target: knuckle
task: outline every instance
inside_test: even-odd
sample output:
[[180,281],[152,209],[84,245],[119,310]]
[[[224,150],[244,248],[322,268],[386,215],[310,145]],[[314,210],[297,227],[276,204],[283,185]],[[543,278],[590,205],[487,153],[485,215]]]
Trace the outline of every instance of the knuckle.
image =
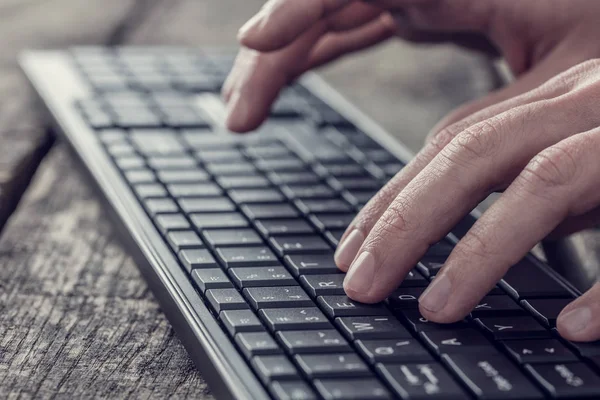
[[570,90],[575,89],[581,86],[585,86],[590,83],[590,80],[595,83],[598,79],[597,73],[600,68],[600,58],[595,58],[580,63],[572,67],[551,79],[544,86],[556,87],[554,86],[564,87]]
[[451,125],[444,128],[434,135],[429,142],[429,145],[434,148],[439,152],[443,150],[458,134],[464,130],[464,125],[460,123],[456,123]]
[[469,164],[480,159],[491,157],[496,153],[501,136],[501,134],[495,123],[488,120],[472,126],[468,128],[456,136],[444,149],[441,153],[445,158],[458,162]]
[[530,161],[521,174],[521,178],[531,185],[535,188],[539,187],[543,190],[567,186],[573,181],[577,174],[578,170],[578,165],[570,147],[559,143],[543,151],[537,155]]
[[396,237],[400,234],[408,232],[414,232],[418,229],[418,225],[412,222],[407,216],[410,205],[409,202],[399,196],[391,203],[386,211],[381,217],[377,225],[378,234],[381,236],[386,236],[391,235]]

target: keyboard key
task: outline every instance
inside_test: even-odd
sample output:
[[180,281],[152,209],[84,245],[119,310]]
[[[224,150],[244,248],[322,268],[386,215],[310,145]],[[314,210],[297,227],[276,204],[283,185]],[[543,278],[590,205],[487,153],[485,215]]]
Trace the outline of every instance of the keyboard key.
[[107,151],[114,157],[128,157],[136,155],[135,148],[126,142],[121,142],[123,143],[118,143],[107,146]]
[[330,252],[331,248],[320,236],[314,235],[299,235],[297,236],[275,236],[271,237],[270,242],[280,256],[291,254],[320,253]]
[[323,313],[317,307],[308,307],[306,308],[293,308],[271,309],[263,309],[259,311],[259,315],[272,331],[287,330],[329,329],[331,328],[331,325]]
[[244,354],[248,358],[258,355],[273,355],[282,353],[282,350],[269,333],[262,331],[264,332],[250,332],[238,333],[235,337],[236,342]]
[[381,188],[381,184],[373,178],[369,177],[357,177],[341,178],[335,178],[336,183],[340,185],[343,188],[350,190],[365,190],[376,191]]
[[400,363],[417,362],[426,362],[433,361],[433,357],[419,342],[414,339],[400,339],[394,340],[388,339],[386,340],[359,340],[355,342],[358,350],[362,355],[368,359],[371,364],[380,363],[391,363],[396,362]]
[[577,361],[577,357],[559,341],[554,339],[533,339],[531,340],[508,340],[502,342],[503,346],[507,349],[508,353],[519,363],[540,363],[563,362]]
[[217,253],[226,268],[245,267],[272,266],[279,266],[280,264],[276,257],[269,248],[262,246],[255,246],[251,247],[236,248],[238,247],[226,248],[226,247],[217,249]]
[[521,301],[522,306],[526,309],[539,321],[547,327],[553,328],[556,324],[556,320],[563,308],[573,301],[570,297],[565,299],[530,299]]
[[403,399],[428,400],[432,399],[437,400],[462,400],[468,397],[444,368],[439,363],[425,363],[411,364],[407,363],[405,364],[378,364],[377,369],[384,379],[393,389],[396,394]]
[[161,199],[149,199],[143,202],[147,212],[152,216],[159,214],[177,213],[179,210],[175,202],[170,199],[165,198]]
[[290,171],[298,172],[306,170],[306,166],[304,162],[298,159],[294,158],[285,158],[281,159],[260,159],[256,161],[256,167],[260,170],[266,172],[272,171],[279,172],[292,172]]
[[276,400],[317,400],[316,394],[314,392],[307,383],[300,381],[291,381],[287,382],[283,381],[275,381],[270,386],[270,392],[275,399]]
[[330,231],[326,231],[325,230],[324,235],[327,240],[333,247],[337,247],[338,246],[345,231],[346,230],[332,230]]
[[[507,292],[512,297],[517,299],[547,297],[558,298],[572,298],[569,292],[560,284],[540,268],[530,261],[525,259],[509,269],[502,281],[498,285]],[[531,284],[535,281],[535,285]]]
[[157,129],[149,129],[145,130],[133,130],[129,135],[132,142],[139,152],[145,155],[183,155],[185,152],[185,148],[177,138],[174,131]]
[[350,340],[385,339],[395,339],[410,338],[411,336],[404,326],[394,317],[386,316],[362,316],[358,317],[348,317],[336,318],[335,321],[338,327],[346,337]]
[[266,356],[257,356],[252,359],[252,365],[261,379],[265,384],[273,380],[297,380],[301,378],[293,364],[289,361],[287,357],[283,355],[268,355]]
[[[195,153],[198,158],[205,163],[218,163],[229,162],[233,163],[238,162],[245,161],[245,159],[241,153],[236,149],[231,148],[227,149],[217,150],[212,149],[206,150],[200,149]],[[240,177],[236,177],[236,179],[240,179]]]
[[209,245],[214,248],[221,246],[241,246],[262,244],[262,240],[258,234],[254,231],[249,229],[215,229],[213,230],[205,230],[202,232],[203,236]]
[[284,286],[295,285],[296,281],[295,280],[284,267],[278,266],[272,267],[255,267],[231,268],[229,272],[237,286],[241,288],[248,287],[261,287]]
[[131,170],[125,172],[125,179],[131,184],[148,183],[152,183],[156,181],[156,177],[154,173],[150,170],[145,170],[140,169],[138,170]]
[[351,347],[344,337],[339,334],[336,330],[327,329],[325,330],[303,331],[288,331],[278,332],[277,335],[279,340],[287,350],[291,354],[318,353],[344,352],[351,351]]
[[489,340],[477,330],[472,329],[465,329],[429,332],[421,332],[420,335],[431,350],[439,355],[444,354],[452,354],[457,353],[461,354],[470,353],[496,353],[498,352]]
[[179,258],[182,262],[188,273],[191,273],[192,270],[198,268],[217,268],[218,264],[208,250],[202,249],[189,249],[187,250],[183,250],[179,252]]
[[174,169],[172,170],[161,170],[157,172],[157,176],[160,181],[166,184],[183,183],[197,183],[206,182],[210,179],[209,175],[205,172],[199,169],[186,169],[180,170]]
[[318,297],[317,301],[320,307],[326,314],[332,318],[339,317],[362,316],[381,315],[386,315],[390,314],[383,304],[365,304],[357,302],[344,295],[345,296],[324,296]]
[[138,184],[133,186],[134,191],[140,199],[144,199],[163,198],[167,196],[167,191],[162,185],[158,184]]
[[313,302],[303,290],[298,286],[284,286],[282,287],[257,287],[244,289],[244,294],[254,309],[296,307],[309,307],[314,306]]
[[206,297],[215,312],[218,313],[225,310],[234,310],[247,309],[248,305],[241,295],[236,289],[228,288],[223,289],[210,289],[206,291]]
[[314,214],[323,213],[349,213],[354,212],[350,205],[346,202],[340,199],[332,199],[330,200],[296,200],[295,203],[298,208],[305,214],[316,213]]
[[507,339],[543,338],[550,336],[550,332],[547,330],[533,318],[528,316],[523,316],[521,317],[483,317],[475,320],[481,327],[485,329],[498,340]]
[[236,162],[234,163],[207,163],[204,165],[206,170],[212,175],[219,177],[220,176],[235,176],[252,175],[256,174],[256,169],[253,164],[246,162]]
[[254,175],[252,176],[224,176],[218,177],[216,181],[222,188],[226,190],[233,189],[248,189],[265,188],[270,186],[270,182],[264,177],[259,175]]
[[248,157],[256,159],[262,159],[281,158],[287,156],[291,154],[289,149],[280,144],[274,144],[259,146],[249,146],[244,149],[245,153]]
[[423,275],[428,278],[433,278],[441,269],[444,265],[445,259],[441,258],[425,257],[417,265],[417,270]]
[[526,314],[525,310],[509,296],[505,295],[495,295],[491,296],[485,296],[471,312],[472,316],[475,318],[486,316],[499,316],[497,317],[505,316],[522,315]]
[[145,163],[144,159],[138,156],[133,155],[129,155],[124,157],[116,157],[114,161],[117,166],[122,170],[140,169],[145,167]]
[[284,258],[285,263],[294,276],[297,276],[307,274],[323,274],[340,273],[340,271],[335,264],[333,257],[333,253],[329,253],[327,254],[290,255]]
[[265,329],[259,320],[253,312],[249,310],[229,310],[220,312],[220,319],[227,330],[233,337],[236,333],[245,332],[259,332]]
[[405,277],[401,284],[401,288],[416,287],[424,287],[428,286],[429,282],[423,275],[416,270],[411,270]]
[[505,356],[497,354],[454,354],[443,356],[443,360],[460,378],[467,386],[472,393],[479,398],[494,399],[533,400],[545,398],[540,391],[525,377],[521,371],[508,360]]
[[187,219],[183,215],[179,214],[163,214],[155,217],[154,219],[155,223],[159,229],[163,234],[167,234],[167,232],[178,230],[182,230],[189,229],[190,225]]
[[569,345],[575,349],[575,351],[584,357],[588,358],[598,356],[600,356],[600,341],[593,342],[569,342]]
[[218,212],[220,213],[204,214],[191,214],[191,220],[195,227],[200,230],[215,228],[244,228],[249,225],[247,220],[241,214],[232,212],[224,213]]
[[354,218],[355,214],[320,214],[318,215],[311,215],[310,218],[311,222],[320,230],[338,229],[346,229],[349,224],[351,223]]
[[444,239],[432,245],[426,252],[425,257],[438,258],[447,258],[452,251],[454,247],[452,243],[445,239]]
[[371,375],[369,368],[362,360],[359,356],[353,353],[343,353],[339,354],[308,354],[296,355],[295,358],[302,371],[310,378],[339,378],[348,377],[367,376]]
[[258,230],[266,237],[277,235],[289,235],[313,233],[314,229],[305,221],[301,219],[279,219],[277,220],[256,220],[255,223]]
[[526,366],[526,368],[533,376],[535,380],[541,384],[545,391],[553,397],[559,399],[584,398],[597,398],[600,391],[600,381],[597,376],[589,367],[582,363],[552,363],[550,364],[539,364]]
[[329,186],[322,184],[317,184],[313,185],[289,185],[282,188],[283,193],[290,199],[330,199],[336,197],[335,193]]
[[346,379],[318,379],[314,383],[320,395],[326,400],[386,400],[392,398],[388,390],[379,382],[375,379],[371,378],[350,378]]
[[391,307],[395,309],[418,309],[418,300],[421,295],[425,289],[424,287],[401,287],[394,292],[387,299]]
[[205,213],[224,212],[235,211],[236,207],[227,197],[209,197],[207,198],[187,198],[179,199],[178,202],[180,206],[187,214],[198,213]]
[[215,184],[211,183],[204,183],[186,184],[180,183],[182,184],[171,184],[167,185],[167,189],[170,194],[175,198],[198,197],[211,197],[220,196],[222,193],[222,189]]
[[190,249],[200,249],[204,247],[204,245],[197,234],[193,231],[188,230],[186,231],[180,231],[170,232],[167,236],[168,241],[173,251],[177,253],[181,250]]
[[466,321],[462,321],[449,324],[439,324],[428,320],[422,316],[418,310],[403,310],[398,314],[412,332],[430,332],[463,329],[469,326]]
[[252,220],[261,219],[292,218],[298,217],[298,211],[292,206],[288,204],[253,204],[251,205],[244,205],[240,208],[248,218]]
[[195,170],[197,167],[196,161],[192,158],[187,156],[171,157],[154,156],[148,158],[148,165],[152,168],[156,170],[172,170],[191,169]]
[[312,172],[305,171],[307,172],[271,172],[266,175],[275,185],[296,185],[317,184],[321,181],[318,176]]
[[207,268],[205,269],[196,269],[192,271],[192,278],[200,290],[203,294],[207,289],[213,289],[234,288],[233,284],[222,270],[218,268]]
[[235,203],[240,204],[263,203],[279,203],[285,200],[284,196],[278,191],[275,189],[237,189],[231,190],[228,193],[230,197]]
[[336,273],[337,274],[315,275],[305,275],[301,276],[299,281],[306,291],[313,297],[329,295],[344,295],[343,282],[346,274]]

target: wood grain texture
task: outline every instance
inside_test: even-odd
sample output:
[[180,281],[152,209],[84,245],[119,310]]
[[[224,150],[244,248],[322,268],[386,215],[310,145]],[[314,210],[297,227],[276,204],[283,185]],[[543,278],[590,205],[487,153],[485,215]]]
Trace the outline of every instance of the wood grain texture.
[[[0,238],[0,398],[211,398],[209,390],[187,355],[132,262],[121,247],[87,182],[76,170],[80,167],[62,145],[58,145],[46,157],[19,208],[9,222]],[[16,149],[7,138],[18,138],[33,148],[41,143],[46,121],[16,65],[16,55],[20,49],[60,47],[76,44],[185,44],[203,46],[235,46],[235,31],[262,3],[258,0],[0,0],[0,50],[0,149]],[[419,50],[405,44],[392,43],[324,69],[323,74],[345,94],[416,150],[426,132],[441,115],[460,103],[490,90],[489,69],[482,59],[447,48]],[[22,175],[16,167],[4,167],[9,180]],[[18,160],[26,160],[33,150],[26,150]]]

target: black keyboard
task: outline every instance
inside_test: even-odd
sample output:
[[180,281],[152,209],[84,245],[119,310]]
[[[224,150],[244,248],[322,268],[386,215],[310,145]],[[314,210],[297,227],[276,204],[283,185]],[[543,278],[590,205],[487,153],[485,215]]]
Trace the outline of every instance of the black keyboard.
[[[347,224],[372,195],[405,165],[359,117],[349,120],[333,105],[312,78],[284,89],[267,122],[257,133],[241,136],[226,132],[219,118],[219,91],[233,60],[230,53],[185,49],[112,49],[90,48],[61,53],[34,53],[25,59],[24,67],[63,131],[94,177],[134,246],[141,268],[190,353],[216,393],[225,397],[291,399],[522,399],[600,397],[600,344],[572,344],[560,338],[554,326],[559,311],[578,293],[540,262],[529,256],[509,272],[464,321],[446,326],[430,323],[419,314],[417,300],[473,219],[468,216],[446,239],[433,246],[395,292],[383,304],[363,305],[346,297],[342,287],[343,275],[333,263],[333,252]],[[53,96],[62,90],[49,71],[57,73],[68,68],[67,77],[79,81],[77,95]],[[127,212],[128,201],[119,202],[123,195],[142,206],[145,214]],[[85,151],[97,150],[97,160]],[[118,172],[104,177],[105,169]]]

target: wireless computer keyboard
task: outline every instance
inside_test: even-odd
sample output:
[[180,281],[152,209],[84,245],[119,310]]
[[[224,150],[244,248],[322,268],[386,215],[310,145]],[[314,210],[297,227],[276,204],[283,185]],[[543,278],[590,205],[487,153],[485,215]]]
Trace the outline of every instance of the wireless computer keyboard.
[[63,52],[30,52],[21,59],[24,69],[49,110],[59,132],[63,133],[91,174],[131,252],[182,341],[217,397],[245,399],[522,399],[600,397],[600,345],[567,343],[558,336],[554,324],[560,310],[579,293],[531,255],[514,267],[464,321],[450,325],[436,325],[420,317],[416,301],[459,239],[474,221],[469,215],[441,242],[433,246],[395,292],[383,304],[361,305],[344,296],[341,274],[333,263],[333,252],[347,224],[375,192],[404,166],[411,154],[313,75],[283,90],[267,123],[252,135],[232,135],[223,126],[225,110],[218,93],[232,63],[232,52],[171,48],[82,48]]

